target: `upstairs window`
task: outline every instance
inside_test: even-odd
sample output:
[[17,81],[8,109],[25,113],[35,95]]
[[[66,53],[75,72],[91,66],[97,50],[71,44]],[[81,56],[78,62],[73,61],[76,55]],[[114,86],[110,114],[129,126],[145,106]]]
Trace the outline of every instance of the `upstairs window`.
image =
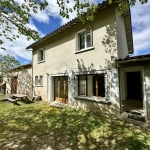
[[87,31],[83,33],[80,35],[79,36],[80,43],[79,48],[80,50],[88,48],[92,46],[91,43],[91,39],[90,30],[87,30]]
[[38,62],[43,62],[44,60],[44,49],[42,49],[38,51]]
[[86,50],[94,47],[93,46],[92,40],[93,42],[92,35],[92,28],[90,27],[77,33],[77,38],[76,36],[77,39],[76,40],[77,44],[76,42],[77,46],[76,50],[77,48],[77,51]]

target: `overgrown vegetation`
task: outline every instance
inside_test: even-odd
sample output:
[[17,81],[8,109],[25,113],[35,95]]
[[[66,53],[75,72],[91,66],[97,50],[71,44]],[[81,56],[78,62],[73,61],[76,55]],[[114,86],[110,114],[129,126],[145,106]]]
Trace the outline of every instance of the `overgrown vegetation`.
[[50,107],[49,105],[41,102],[36,103],[26,104],[20,101],[18,106],[11,103],[5,102],[0,101],[0,145],[1,145],[0,149],[16,149],[14,150],[28,149],[32,150],[39,149],[46,149],[51,148],[55,150],[71,149],[72,150],[105,150],[105,149],[109,150],[113,149],[118,150],[128,150],[126,149],[135,150],[150,149],[150,130],[141,128],[130,124],[126,124],[116,118],[111,117],[107,114],[103,116],[89,112],[80,111],[69,108],[59,109]]

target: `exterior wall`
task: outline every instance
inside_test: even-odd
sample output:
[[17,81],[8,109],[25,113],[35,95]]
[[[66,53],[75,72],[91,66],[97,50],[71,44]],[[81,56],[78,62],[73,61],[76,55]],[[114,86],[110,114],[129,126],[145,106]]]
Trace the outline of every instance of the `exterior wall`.
[[25,94],[30,96],[31,98],[33,94],[32,91],[32,69],[30,66],[29,68],[25,68],[24,70],[19,72],[18,75],[18,79],[17,77],[18,82],[17,93]]
[[145,106],[147,113],[147,118],[150,119],[150,63],[146,62],[148,63],[144,63],[144,78],[145,76],[144,80],[145,94],[144,92],[146,100],[145,102]]
[[128,48],[126,34],[124,20],[122,16],[118,15],[118,8],[116,8],[116,19],[117,29],[116,27],[117,31],[117,45],[118,49],[117,54],[118,52],[118,58],[125,58],[128,54]]
[[[149,112],[150,108],[150,63],[149,63],[150,61],[146,60],[148,61],[138,61],[127,63],[121,64],[119,65],[120,71],[119,70],[120,74],[120,100],[126,100],[125,85],[125,79],[124,74],[126,71],[131,72],[137,71],[141,71],[142,78],[142,82],[143,86],[142,85],[143,101],[143,109],[145,113],[145,116],[149,121],[150,117],[150,110]],[[133,105],[135,105],[134,102]],[[132,106],[128,106],[131,107],[132,107]],[[131,103],[129,104],[131,105]]]
[[[26,94],[31,97],[32,95],[32,70],[31,66],[29,67],[24,67],[22,71],[17,70],[19,71],[15,73],[12,74],[15,76],[17,76],[17,93],[22,94]],[[4,81],[6,82],[6,90],[7,92],[5,93],[11,93],[11,86],[9,82],[8,81],[7,77],[4,77]]]
[[[34,86],[35,95],[40,95],[43,100],[47,101],[54,100],[54,84],[53,77],[55,76],[63,75],[67,69],[67,74],[71,79],[74,74],[84,74],[86,71],[88,74],[107,73],[107,86],[106,88],[108,92],[106,93],[108,102],[109,101],[114,104],[112,105],[97,103],[91,101],[78,99],[74,98],[74,94],[78,94],[77,91],[77,86],[73,87],[73,83],[69,81],[69,99],[68,103],[72,106],[80,108],[85,109],[91,108],[95,110],[100,110],[103,108],[109,111],[114,111],[115,109],[118,114],[120,112],[119,97],[119,89],[118,76],[117,69],[114,68],[114,60],[120,56],[124,56],[116,51],[122,51],[121,46],[119,50],[116,44],[126,39],[116,37],[121,34],[119,33],[116,36],[116,32],[122,32],[122,31],[115,27],[121,24],[116,24],[116,19],[117,15],[116,14],[115,5],[111,5],[106,8],[102,9],[100,12],[96,13],[94,21],[88,21],[84,24],[80,23],[80,22],[74,25],[53,37],[43,43],[39,44],[38,46],[34,47],[33,54],[33,81],[35,84],[35,76],[43,76],[43,86]],[[76,53],[76,36],[77,32],[87,28],[87,27],[91,26],[93,31],[93,50],[85,51],[80,53]],[[39,64],[37,61],[38,50],[42,48],[46,49],[45,50],[45,61]],[[125,47],[123,51],[128,51]],[[106,68],[106,71],[101,71]],[[122,18],[120,16],[118,20]]]

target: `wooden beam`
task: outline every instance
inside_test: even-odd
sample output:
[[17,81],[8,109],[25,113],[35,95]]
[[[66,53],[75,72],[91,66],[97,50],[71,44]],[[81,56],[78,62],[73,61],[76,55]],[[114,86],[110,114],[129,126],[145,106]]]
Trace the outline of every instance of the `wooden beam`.
[[64,102],[66,102],[66,77],[64,75]]
[[98,97],[98,76],[96,74],[96,97]]
[[58,77],[58,98],[60,98],[60,77]]
[[86,74],[86,96],[88,96],[88,78]]
[[[54,97],[53,97],[55,101],[55,96],[56,96],[55,93],[55,89],[56,91],[55,86],[55,81],[56,77],[54,77],[54,96],[53,94]],[[50,90],[51,90],[51,89],[50,88]]]

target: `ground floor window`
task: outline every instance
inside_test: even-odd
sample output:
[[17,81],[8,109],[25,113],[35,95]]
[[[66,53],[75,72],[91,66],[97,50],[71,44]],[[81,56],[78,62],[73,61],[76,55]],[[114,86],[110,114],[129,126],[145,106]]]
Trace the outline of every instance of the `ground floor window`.
[[39,76],[35,76],[35,86],[43,86],[43,76],[41,75]]
[[86,96],[90,97],[94,96],[99,97],[105,97],[105,74],[98,74],[96,75],[79,75],[78,78],[78,95],[81,96]]

